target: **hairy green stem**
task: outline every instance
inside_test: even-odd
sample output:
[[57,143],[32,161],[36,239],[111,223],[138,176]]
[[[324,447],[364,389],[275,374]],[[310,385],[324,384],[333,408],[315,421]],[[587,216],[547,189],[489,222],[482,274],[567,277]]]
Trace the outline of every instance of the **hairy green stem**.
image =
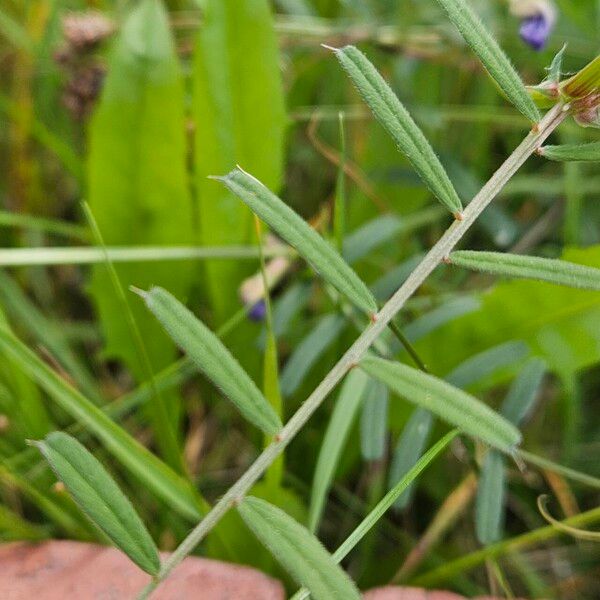
[[484,210],[523,164],[563,121],[568,113],[564,105],[560,104],[549,111],[536,128],[526,137],[465,209],[459,220],[455,220],[393,296],[373,319],[372,323],[355,341],[282,429],[271,444],[263,451],[245,473],[221,498],[211,510],[164,563],[158,576],[142,590],[139,599],[147,598],[181,561],[192,552],[198,544],[215,526],[231,508],[240,502],[248,491],[303,427],[329,394],[343,378],[350,369],[357,365],[371,346],[409,299],[433,271],[448,255]]

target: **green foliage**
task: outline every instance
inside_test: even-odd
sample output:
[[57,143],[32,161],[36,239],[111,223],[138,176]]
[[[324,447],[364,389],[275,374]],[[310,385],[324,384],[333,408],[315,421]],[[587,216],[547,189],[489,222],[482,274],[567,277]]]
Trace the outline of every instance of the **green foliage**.
[[600,269],[587,267],[564,261],[502,253],[475,251],[456,251],[451,254],[449,259],[452,264],[470,269],[504,276],[538,280],[577,288],[600,291]]
[[[192,210],[185,168],[186,157],[183,80],[168,21],[168,16],[160,0],[141,0],[130,12],[124,22],[109,60],[109,71],[98,108],[92,120],[89,133],[88,184],[89,203],[107,245],[166,245],[191,243],[193,239]],[[147,377],[138,352],[105,266],[95,268],[90,289],[97,306],[105,340],[105,355],[122,359],[141,381]],[[178,297],[186,296],[190,286],[191,266],[181,262],[176,269],[164,262],[151,265],[137,264],[117,265],[117,272],[124,287],[132,285],[144,288],[154,284],[165,286]],[[133,309],[136,322],[141,329],[153,369],[162,368],[174,360],[175,350],[152,317],[139,305]],[[171,415],[177,414],[175,397],[170,396]]]
[[459,213],[463,210],[461,202],[445,171],[427,140],[408,112],[382,77],[368,59],[356,47],[348,46],[334,51],[342,66],[377,119],[395,141],[401,151],[405,154],[421,177],[438,199],[453,213]]
[[[251,214],[231,194],[208,181],[206,177],[228,172],[237,163],[254,174],[271,189],[278,190],[282,179],[284,142],[286,122],[282,77],[280,71],[280,58],[268,0],[206,0],[203,4],[203,25],[198,34],[193,63],[193,89],[192,112],[195,124],[194,151],[194,171],[200,217],[199,236],[201,244],[208,246],[247,243],[251,238]],[[236,293],[239,282],[246,269],[234,261],[211,261],[205,265],[209,298],[214,309],[217,322],[223,322],[236,308]]]
[[214,333],[210,330],[185,307],[169,293],[155,286],[148,292],[139,292],[149,309],[156,317],[176,344],[184,350],[189,357],[199,368],[235,405],[245,418],[268,434],[275,435],[282,427],[281,421],[270,404],[247,374]]
[[486,455],[481,470],[481,474],[478,485],[478,490],[476,502],[476,514],[475,518],[477,538],[484,545],[490,544],[500,539],[503,525],[505,493],[505,467],[503,455],[491,449]]
[[547,159],[560,162],[567,161],[600,161],[600,142],[593,142],[584,144],[568,144],[555,146],[551,145],[545,146],[540,149],[540,154]]
[[52,432],[43,441],[33,442],[44,456],[58,477],[65,485],[77,503],[90,520],[104,532],[114,544],[126,554],[141,568],[152,575],[156,575],[160,567],[160,561],[156,547],[151,537],[132,505],[99,461],[74,438],[61,432]]
[[247,525],[299,584],[307,588],[315,600],[330,600],[334,598],[354,599],[359,600],[361,596],[351,579],[340,568],[318,540],[301,525],[280,509],[258,498],[248,497],[242,501],[238,510]]
[[300,217],[271,192],[259,181],[239,168],[219,179],[275,231],[300,253],[320,274],[324,278],[341,292],[358,307],[369,313],[377,313],[377,305],[373,296],[366,286],[330,244],[321,237]]
[[402,364],[367,356],[359,365],[371,376],[380,380],[396,393],[430,411],[474,437],[478,438],[499,449],[507,451],[513,450],[521,442],[521,434],[513,425],[478,400],[466,393],[437,378]]
[[522,81],[509,60],[493,37],[470,6],[468,0],[437,0],[461,34],[505,95],[523,115],[533,122],[537,122],[540,117],[539,112],[524,86]]
[[365,460],[378,460],[382,458],[385,452],[388,427],[388,405],[389,395],[387,387],[379,382],[374,382],[369,385],[368,392],[363,403],[360,426],[361,444],[361,449],[362,455]]

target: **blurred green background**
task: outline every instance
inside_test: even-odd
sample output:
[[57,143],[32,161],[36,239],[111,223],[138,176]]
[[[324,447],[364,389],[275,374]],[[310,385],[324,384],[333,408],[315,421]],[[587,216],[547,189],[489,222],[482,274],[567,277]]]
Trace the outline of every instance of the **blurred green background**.
[[[528,123],[506,103],[434,0],[148,0],[132,1],[4,0],[0,8],[0,239],[1,249],[74,248],[95,244],[80,206],[87,200],[107,246],[153,246],[157,260],[116,265],[123,287],[162,285],[188,304],[214,331],[226,326],[225,343],[257,382],[263,382],[264,324],[246,318],[240,296],[242,282],[259,271],[258,260],[163,260],[158,246],[257,246],[251,212],[207,176],[222,175],[238,164],[258,177],[324,234],[333,237],[331,213],[339,186],[340,112],[344,115],[347,208],[343,252],[361,276],[385,301],[450,222],[357,96],[331,53],[320,45],[357,44],[378,67],[428,136],[462,197],[471,198],[527,132]],[[599,477],[600,305],[597,294],[527,282],[504,281],[440,267],[400,315],[404,330],[434,375],[443,376],[481,352],[496,350],[473,365],[467,388],[497,407],[512,379],[530,356],[542,357],[548,368],[534,413],[525,426],[526,447],[561,464]],[[149,377],[102,259],[93,264],[12,264],[15,255],[0,253],[0,316],[34,351],[92,401],[101,406],[135,389]],[[600,176],[596,165],[550,163],[534,156],[514,178],[472,230],[462,247],[559,257],[600,268]],[[53,488],[54,477],[24,443],[73,422],[7,355],[0,356],[0,539],[59,537],[98,539],[67,496]],[[387,516],[345,564],[362,587],[389,582],[435,515],[450,522],[420,566],[422,571],[477,549],[470,495],[458,511],[450,496],[473,466],[458,450],[436,463],[420,480],[410,505]],[[284,417],[290,417],[357,334],[311,271],[295,263],[272,292]],[[216,498],[244,472],[263,442],[204,379],[187,366],[164,393],[188,472],[208,500]],[[540,82],[553,57],[566,42],[565,69],[573,73],[600,51],[600,1],[558,0],[559,20],[545,50],[536,53],[519,39],[519,23],[503,0],[472,0],[528,84]],[[361,458],[360,419],[349,432],[319,532],[327,546],[334,549],[386,490],[394,446],[412,411],[406,402],[393,398],[385,422],[385,453],[375,461]],[[575,544],[563,539],[515,557],[511,552],[502,564],[514,592],[528,597],[594,598],[598,592],[600,550],[592,544]],[[536,495],[551,489],[565,515],[596,506],[598,492],[508,465],[506,539],[545,524],[535,507]],[[334,402],[334,394],[287,451],[282,478],[255,491],[305,520],[315,465]],[[96,441],[79,431],[128,492],[163,550],[172,549],[191,525],[136,482]],[[229,549],[210,539],[201,553],[255,565],[284,577],[243,526],[232,519],[222,525]],[[137,297],[128,298],[155,374],[178,359],[177,350]],[[181,463],[157,438],[155,409],[138,402],[117,414],[120,424],[177,470]],[[485,568],[439,583],[468,594],[489,590]],[[600,140],[599,131],[581,129],[569,120],[554,137],[555,143]],[[22,262],[41,262],[35,251]]]

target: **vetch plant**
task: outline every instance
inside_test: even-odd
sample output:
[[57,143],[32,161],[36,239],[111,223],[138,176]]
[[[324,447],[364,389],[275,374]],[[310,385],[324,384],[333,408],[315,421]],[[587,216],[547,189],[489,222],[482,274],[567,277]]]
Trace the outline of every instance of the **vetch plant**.
[[[219,179],[290,244],[332,285],[351,302],[370,316],[369,324],[246,472],[219,500],[162,567],[158,576],[140,595],[144,599],[234,506],[238,506],[243,518],[268,548],[275,552],[284,566],[317,597],[329,597],[343,589],[344,597],[355,597],[358,593],[349,580],[334,567],[324,551],[305,529],[279,510],[257,499],[244,499],[245,495],[283,451],[339,382],[358,366],[368,374],[474,437],[503,452],[514,453],[522,437],[515,425],[466,393],[436,378],[401,364],[371,356],[371,348],[412,295],[440,263],[453,261],[451,251],[524,162],[535,153],[572,110],[573,106],[559,98],[542,120],[528,92],[505,55],[466,2],[459,0],[438,0],[506,96],[535,126],[463,211],[448,177],[422,134],[394,94],[364,55],[351,46],[334,51],[365,101],[434,193],[455,214],[456,219],[386,304],[379,311],[370,291],[343,259],[298,216],[259,181],[239,168]],[[501,257],[457,254],[456,260],[485,266],[487,270],[503,271],[569,285],[576,284],[595,288],[597,274],[573,265],[542,262],[519,258],[508,261]],[[316,527],[318,516],[313,516],[312,529]],[[323,558],[313,564],[314,556]],[[319,572],[313,581],[310,576]]]

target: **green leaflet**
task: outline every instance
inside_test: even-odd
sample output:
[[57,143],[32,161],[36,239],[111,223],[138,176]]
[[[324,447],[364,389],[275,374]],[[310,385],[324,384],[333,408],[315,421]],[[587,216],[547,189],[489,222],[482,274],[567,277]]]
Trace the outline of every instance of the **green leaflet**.
[[255,178],[238,167],[226,176],[216,178],[221,181],[275,231],[292,246],[320,273],[322,277],[334,286],[358,307],[371,314],[377,312],[377,303],[368,288],[331,245],[326,241],[299,216]]
[[139,292],[149,309],[160,322],[170,336],[175,342],[216,386],[233,402],[246,419],[270,435],[275,435],[282,427],[281,421],[272,407],[237,361],[214,333],[192,314],[188,309],[169,293],[161,288],[155,287],[148,292]]
[[552,145],[544,146],[539,149],[539,154],[545,158],[555,161],[600,161],[600,142],[590,142],[592,143],[580,144]]
[[238,510],[246,524],[299,584],[307,588],[315,600],[330,600],[335,599],[360,600],[361,596],[355,585],[345,572],[339,567],[317,538],[286,513],[265,501],[251,496],[242,501]]
[[[200,240],[204,246],[242,244],[251,241],[252,223],[250,212],[229,193],[207,180],[207,176],[227,172],[234,164],[242,164],[274,190],[278,189],[282,178],[286,119],[278,43],[268,0],[205,0],[202,7],[203,23],[199,30],[194,56],[192,113],[195,124],[194,176],[200,215],[199,224]],[[223,322],[238,308],[237,287],[249,267],[235,261],[214,261],[206,263],[207,287],[217,324]]]
[[499,540],[502,535],[504,513],[505,483],[504,456],[495,450],[490,450],[485,457],[482,467],[477,490],[475,514],[476,534],[480,543],[487,545]]
[[508,58],[466,0],[437,0],[468,44],[481,61],[488,72],[508,98],[523,115],[533,122],[538,122],[540,118],[539,112],[516,71]]
[[560,260],[493,252],[473,251],[457,251],[450,254],[450,262],[455,265],[471,269],[500,275],[545,281],[556,284],[577,288],[600,291],[600,269],[580,265]]
[[369,388],[362,407],[360,426],[361,449],[362,455],[365,460],[377,460],[381,459],[385,452],[388,427],[388,414],[389,392],[387,387],[380,382],[370,382]]
[[191,521],[196,521],[207,507],[190,483],[181,477],[114,422],[101,410],[68,384],[65,380],[51,369],[12,334],[0,326],[0,347],[13,358],[16,365],[38,383],[59,406],[88,429],[102,442],[103,446],[141,482],[181,515]]
[[[183,79],[169,27],[168,16],[160,0],[142,0],[136,3],[124,22],[109,61],[109,69],[99,106],[91,122],[88,165],[89,183],[89,203],[107,246],[184,245],[194,243],[192,209],[187,177]],[[118,299],[114,292],[105,265],[93,269],[91,292],[98,309],[106,344],[105,354],[123,359],[139,381],[147,378]],[[175,269],[168,261],[151,264],[120,264],[115,267],[125,289],[132,285],[145,288],[155,284],[167,287],[177,296],[186,296],[191,280],[191,263],[180,262]],[[173,362],[177,352],[154,319],[138,304],[132,309],[140,330],[144,332],[144,339],[153,368],[157,370]],[[172,396],[168,398],[174,418],[177,413],[177,405]]]
[[462,205],[457,193],[431,146],[406,109],[370,61],[355,46],[347,46],[341,49],[334,49],[336,56],[376,118],[395,141],[398,147],[408,158],[417,172],[436,197],[454,214],[461,213]]
[[348,375],[342,385],[327,427],[319,453],[313,476],[308,523],[308,527],[311,532],[316,532],[322,515],[327,495],[332,483],[343,450],[352,426],[358,413],[368,380],[364,372],[357,370],[352,370]]
[[369,356],[360,361],[360,366],[371,376],[385,383],[394,392],[437,415],[444,420],[458,427],[466,433],[504,451],[510,451],[521,442],[521,435],[518,429],[503,417],[472,396],[442,380],[402,364]]
[[76,502],[93,523],[101,529],[115,545],[131,558],[139,567],[152,575],[156,575],[161,567],[157,549],[149,533],[132,505],[99,461],[74,438],[62,432],[52,432],[43,441],[33,442],[44,456],[60,480],[64,483]]

